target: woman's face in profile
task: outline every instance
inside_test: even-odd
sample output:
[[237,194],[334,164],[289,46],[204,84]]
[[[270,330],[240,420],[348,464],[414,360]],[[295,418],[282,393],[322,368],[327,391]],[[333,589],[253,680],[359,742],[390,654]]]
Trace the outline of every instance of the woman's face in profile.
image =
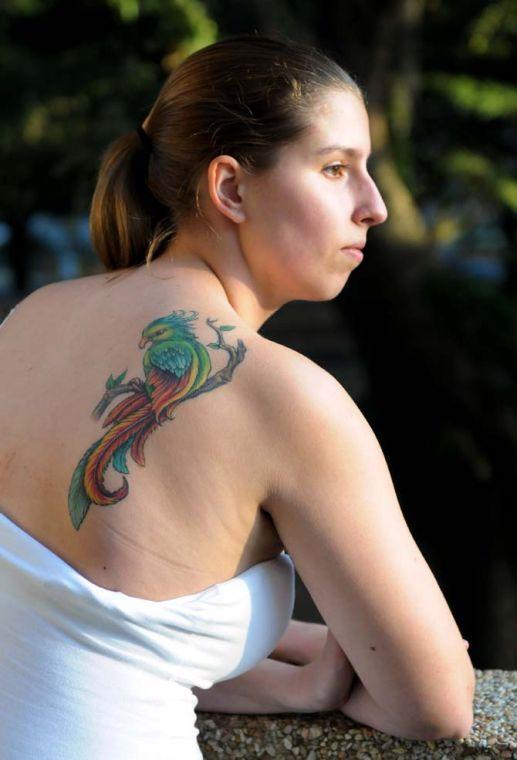
[[[342,90],[329,90],[314,108],[309,129],[296,141],[280,149],[278,161],[272,169],[248,179],[246,191],[246,221],[240,225],[241,245],[255,276],[269,291],[276,290],[278,299],[326,300],[337,295],[345,284],[348,276],[361,263],[352,255],[342,250],[346,246],[365,241],[369,227],[384,222],[387,217],[386,207],[375,183],[367,171],[367,160],[371,150],[368,116],[362,101],[352,93]],[[354,151],[345,153],[340,147]]]

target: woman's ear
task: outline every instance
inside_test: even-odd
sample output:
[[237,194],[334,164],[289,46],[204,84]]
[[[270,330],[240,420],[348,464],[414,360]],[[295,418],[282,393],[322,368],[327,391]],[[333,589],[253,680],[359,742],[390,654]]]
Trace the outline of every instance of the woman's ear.
[[217,210],[236,223],[241,223],[246,218],[243,203],[243,182],[244,172],[238,161],[228,155],[220,155],[213,159],[208,167],[207,176],[208,195]]

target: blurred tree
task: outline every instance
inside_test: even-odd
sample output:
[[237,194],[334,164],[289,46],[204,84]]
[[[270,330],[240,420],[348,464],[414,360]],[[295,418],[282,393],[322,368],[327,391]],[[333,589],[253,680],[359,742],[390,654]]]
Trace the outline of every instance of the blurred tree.
[[88,210],[100,155],[110,140],[120,133],[134,128],[142,121],[164,79],[182,58],[217,39],[217,27],[199,0],[93,0],[71,3],[64,0],[4,0],[0,23],[0,64],[3,74],[0,83],[0,99],[4,105],[0,138],[0,159],[5,180],[0,186],[1,219],[11,227],[12,237],[7,247],[7,255],[15,276],[15,289],[24,294],[27,286],[26,274],[30,244],[27,233],[27,220],[33,212],[84,213]]

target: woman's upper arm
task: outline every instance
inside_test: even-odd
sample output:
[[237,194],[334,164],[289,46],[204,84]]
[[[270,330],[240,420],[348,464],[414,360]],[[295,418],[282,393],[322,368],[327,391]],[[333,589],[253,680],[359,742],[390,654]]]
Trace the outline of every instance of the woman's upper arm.
[[372,429],[351,397],[332,376],[303,356],[287,349],[286,359],[279,362],[276,380],[265,380],[264,394],[269,393],[271,495],[262,507],[271,515],[277,530],[302,579],[324,619],[348,657],[359,678],[380,708],[412,725],[463,726],[472,709],[475,675],[459,630],[439,586],[411,534],[402,513],[384,455]]

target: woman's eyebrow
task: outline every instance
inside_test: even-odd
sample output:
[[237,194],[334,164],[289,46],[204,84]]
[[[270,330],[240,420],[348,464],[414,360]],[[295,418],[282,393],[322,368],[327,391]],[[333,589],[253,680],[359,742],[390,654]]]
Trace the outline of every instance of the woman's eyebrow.
[[[359,158],[363,155],[361,152],[354,148],[337,144],[333,144],[320,149],[315,153],[318,155],[333,152],[339,151],[351,157]],[[369,152],[366,157],[368,158],[372,155]]]

